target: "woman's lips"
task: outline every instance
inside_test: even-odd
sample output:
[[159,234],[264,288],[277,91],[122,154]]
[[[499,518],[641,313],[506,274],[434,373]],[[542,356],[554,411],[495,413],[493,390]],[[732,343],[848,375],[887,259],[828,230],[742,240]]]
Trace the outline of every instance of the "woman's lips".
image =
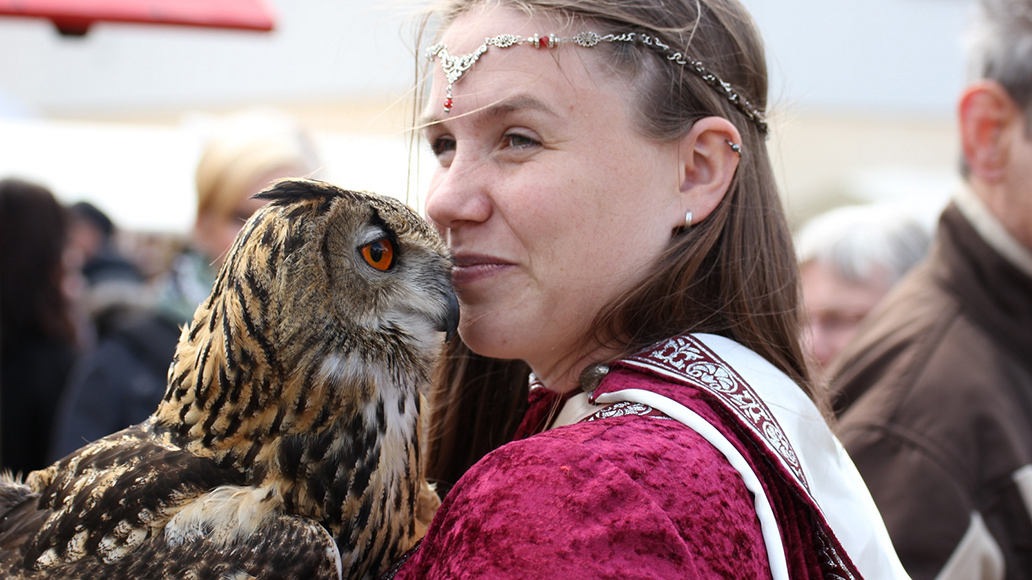
[[454,285],[468,284],[496,274],[514,266],[511,262],[492,256],[476,254],[458,254],[453,257],[453,267],[452,272]]

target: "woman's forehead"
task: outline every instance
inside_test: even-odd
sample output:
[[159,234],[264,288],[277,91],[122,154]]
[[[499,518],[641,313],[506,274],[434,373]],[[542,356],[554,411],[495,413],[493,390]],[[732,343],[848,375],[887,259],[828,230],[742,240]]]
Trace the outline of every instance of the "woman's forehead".
[[[583,48],[568,40],[559,46],[543,47],[532,40],[538,38],[569,36],[570,27],[562,25],[559,18],[545,14],[533,15],[508,7],[483,7],[461,14],[446,30],[439,44],[429,50],[438,52],[431,54],[434,91],[422,118],[424,124],[458,117],[450,111],[453,95],[455,106],[471,111],[471,98],[478,101],[477,109],[491,107],[503,112],[509,105],[505,101],[512,99],[521,103],[527,100],[538,100],[545,104],[536,108],[561,107],[565,101],[585,99],[584,91],[599,92],[605,82],[586,61],[592,59],[592,48]],[[499,40],[507,36],[514,38],[513,45]],[[449,78],[448,70],[461,70]],[[445,86],[447,90],[447,96],[441,94]]]
[[480,46],[487,38],[503,34],[530,36],[536,33],[545,36],[549,34],[560,34],[568,31],[570,25],[549,14],[540,12],[533,13],[502,5],[486,5],[482,4],[458,15],[444,31],[440,40],[447,45],[453,54],[468,53]]

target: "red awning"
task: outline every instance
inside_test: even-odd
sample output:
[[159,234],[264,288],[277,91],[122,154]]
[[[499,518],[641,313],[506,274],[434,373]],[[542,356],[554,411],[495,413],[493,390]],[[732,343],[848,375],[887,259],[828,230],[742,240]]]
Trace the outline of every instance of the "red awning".
[[92,23],[100,21],[177,25],[271,31],[274,24],[274,13],[262,0],[0,0],[0,15],[35,17],[51,19],[62,34],[79,35],[85,34]]

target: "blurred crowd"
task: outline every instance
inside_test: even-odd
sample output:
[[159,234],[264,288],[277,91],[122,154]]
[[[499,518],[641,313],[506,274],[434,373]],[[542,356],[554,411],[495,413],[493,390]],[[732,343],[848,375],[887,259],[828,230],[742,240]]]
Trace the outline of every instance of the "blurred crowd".
[[103,209],[84,201],[65,206],[46,186],[13,176],[0,179],[0,448],[0,468],[23,474],[43,467],[92,440],[145,420],[165,392],[166,375],[182,326],[191,320],[195,308],[208,294],[224,255],[245,221],[263,204],[251,197],[283,177],[319,177],[321,162],[307,131],[293,119],[271,110],[246,110],[218,120],[206,140],[195,172],[196,218],[190,232],[167,235],[120,230]]

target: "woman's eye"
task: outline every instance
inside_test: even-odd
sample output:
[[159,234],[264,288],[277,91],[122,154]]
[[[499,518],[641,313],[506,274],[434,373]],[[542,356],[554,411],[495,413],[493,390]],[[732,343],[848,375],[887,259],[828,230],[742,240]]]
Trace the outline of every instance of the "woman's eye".
[[394,252],[393,245],[388,239],[382,239],[366,245],[361,248],[361,254],[369,265],[378,270],[382,271],[386,271],[393,265],[394,259]]
[[524,135],[514,133],[506,135],[507,145],[512,148],[521,148],[535,146],[539,144],[538,142]]
[[431,148],[434,154],[439,157],[447,153],[455,150],[456,146],[455,142],[453,139],[446,137],[440,137],[431,141]]

